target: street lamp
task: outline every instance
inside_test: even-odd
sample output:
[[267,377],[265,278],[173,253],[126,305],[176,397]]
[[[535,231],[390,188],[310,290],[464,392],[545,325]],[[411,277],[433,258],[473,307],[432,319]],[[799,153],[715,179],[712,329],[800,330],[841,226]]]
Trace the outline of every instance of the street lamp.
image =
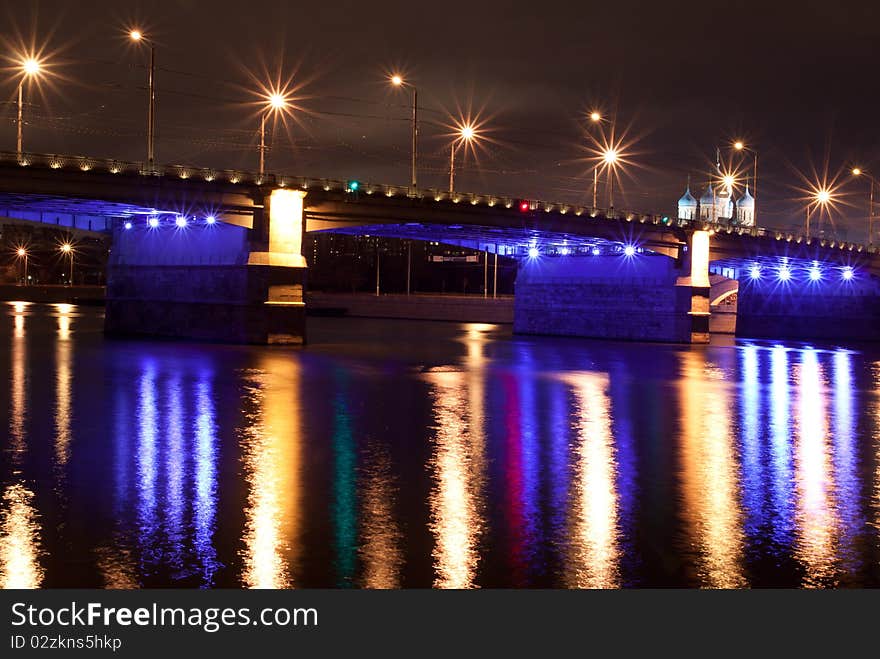
[[[593,202],[592,206],[594,212],[597,208],[598,177],[598,169],[599,165],[598,164],[594,167],[593,186]],[[602,120],[602,116],[600,112],[594,109],[589,115],[591,122],[598,125]]]
[[276,113],[282,111],[288,107],[288,101],[284,94],[277,92],[273,92],[266,97],[266,107],[265,111],[261,113],[260,134],[260,145],[259,174],[260,181],[262,182],[265,172],[265,163],[267,146],[265,137],[267,116],[271,113]]
[[401,88],[408,87],[412,90],[411,124],[411,137],[412,141],[411,150],[411,191],[414,195],[417,185],[417,173],[418,119],[418,109],[417,88],[413,85],[406,82],[401,75],[395,74],[390,77],[390,81],[393,86]]
[[155,45],[153,41],[148,39],[140,29],[132,29],[129,33],[129,37],[132,42],[139,43],[144,42],[148,44],[150,49],[148,75],[148,105],[147,128],[147,168],[150,173],[155,171],[154,163],[155,159],[154,146],[155,116]]
[[732,145],[735,150],[741,152],[748,152],[752,154],[754,158],[753,162],[752,185],[752,194],[755,201],[755,207],[752,218],[757,219],[757,175],[758,155],[757,151],[746,146],[742,140],[737,140]]
[[470,124],[464,124],[459,127],[457,136],[451,145],[450,160],[449,192],[451,196],[454,192],[454,174],[455,170],[454,159],[455,153],[459,145],[468,144],[474,140],[476,133],[474,126]]
[[874,177],[858,167],[854,167],[851,171],[852,175],[857,177],[864,176],[869,180],[869,204],[867,241],[869,245],[873,245],[874,234],[873,230],[874,208],[874,188],[876,181]]
[[813,192],[812,199],[812,203],[808,203],[806,208],[805,229],[806,236],[809,240],[811,236],[811,213],[813,206],[822,208],[823,210],[831,202],[832,194],[831,190],[826,187],[820,187]]
[[23,150],[23,102],[24,86],[27,81],[38,76],[42,70],[42,63],[37,59],[33,57],[28,57],[22,61],[21,66],[22,77],[18,87],[17,104],[17,157],[20,162]]
[[602,153],[602,158],[601,162],[609,172],[608,180],[609,184],[609,210],[613,210],[613,172],[619,160],[619,154],[617,149],[613,147],[606,147]]
[[63,243],[59,248],[63,255],[69,255],[70,262],[69,285],[73,286],[73,275],[74,257],[74,253],[73,246],[69,243]]
[[21,260],[23,260],[24,271],[23,280],[24,285],[27,285],[28,281],[28,253],[25,247],[19,247],[17,250],[17,257]]

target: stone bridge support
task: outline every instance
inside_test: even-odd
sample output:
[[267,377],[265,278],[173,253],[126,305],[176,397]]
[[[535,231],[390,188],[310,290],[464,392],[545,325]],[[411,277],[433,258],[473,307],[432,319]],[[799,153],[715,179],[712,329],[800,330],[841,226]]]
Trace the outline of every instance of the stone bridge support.
[[684,343],[706,343],[709,339],[708,233],[695,232],[702,235],[689,240],[689,248],[677,259],[657,254],[637,253],[627,256],[622,253],[596,256],[540,257],[521,261],[515,287],[514,331],[523,334],[554,335],[626,340]]
[[108,272],[105,331],[112,334],[138,334],[234,343],[303,343],[305,339],[305,302],[306,264],[301,252],[303,228],[303,192],[277,188],[266,198],[263,208],[255,211],[253,229],[218,222],[211,225],[195,220],[182,227],[167,219],[157,227],[150,227],[145,220],[137,220],[132,228],[116,227]]
[[736,335],[744,337],[798,340],[853,341],[880,341],[880,281],[863,272],[849,280],[844,280],[835,267],[818,281],[810,281],[800,273],[798,280],[780,281],[775,277],[769,276],[754,280],[748,277],[741,281],[738,298]]

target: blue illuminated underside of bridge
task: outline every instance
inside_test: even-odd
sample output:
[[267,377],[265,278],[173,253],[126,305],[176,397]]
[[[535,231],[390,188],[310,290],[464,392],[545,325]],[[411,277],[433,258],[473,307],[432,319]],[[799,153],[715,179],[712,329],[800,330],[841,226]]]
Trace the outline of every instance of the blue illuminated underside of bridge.
[[139,217],[145,222],[151,217],[170,218],[172,223],[180,215],[179,211],[128,203],[109,202],[98,200],[58,196],[0,193],[0,217],[29,221],[88,231],[111,231],[114,220],[127,220],[138,221]]
[[[379,224],[330,229],[312,232],[314,234],[336,234],[368,237],[391,238],[435,242],[494,253],[504,256],[527,256],[530,250],[536,250],[543,256],[558,256],[592,255],[626,251],[627,244],[621,241],[612,241],[599,238],[546,231],[491,227],[472,225],[444,225],[421,223]],[[633,244],[634,249],[646,253],[650,251]]]

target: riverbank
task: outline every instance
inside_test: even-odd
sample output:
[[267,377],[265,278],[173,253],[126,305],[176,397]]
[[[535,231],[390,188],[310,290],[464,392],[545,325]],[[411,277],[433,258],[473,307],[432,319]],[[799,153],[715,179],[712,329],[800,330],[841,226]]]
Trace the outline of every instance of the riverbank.
[[104,304],[105,286],[82,285],[76,286],[54,285],[37,285],[25,286],[10,284],[0,284],[0,300],[9,301],[17,301],[41,303],[63,303],[100,306]]

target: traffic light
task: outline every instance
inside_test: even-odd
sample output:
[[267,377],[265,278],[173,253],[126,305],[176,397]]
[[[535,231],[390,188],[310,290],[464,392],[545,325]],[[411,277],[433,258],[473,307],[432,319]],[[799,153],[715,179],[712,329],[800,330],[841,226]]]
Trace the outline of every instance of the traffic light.
[[359,181],[355,180],[351,180],[346,183],[346,192],[355,193],[359,191],[360,185]]
[[531,209],[531,205],[529,201],[527,200],[519,200],[518,205],[519,211],[522,212],[527,212]]
[[671,224],[670,223],[670,218],[667,216],[663,216],[662,219],[662,224],[667,225]]

